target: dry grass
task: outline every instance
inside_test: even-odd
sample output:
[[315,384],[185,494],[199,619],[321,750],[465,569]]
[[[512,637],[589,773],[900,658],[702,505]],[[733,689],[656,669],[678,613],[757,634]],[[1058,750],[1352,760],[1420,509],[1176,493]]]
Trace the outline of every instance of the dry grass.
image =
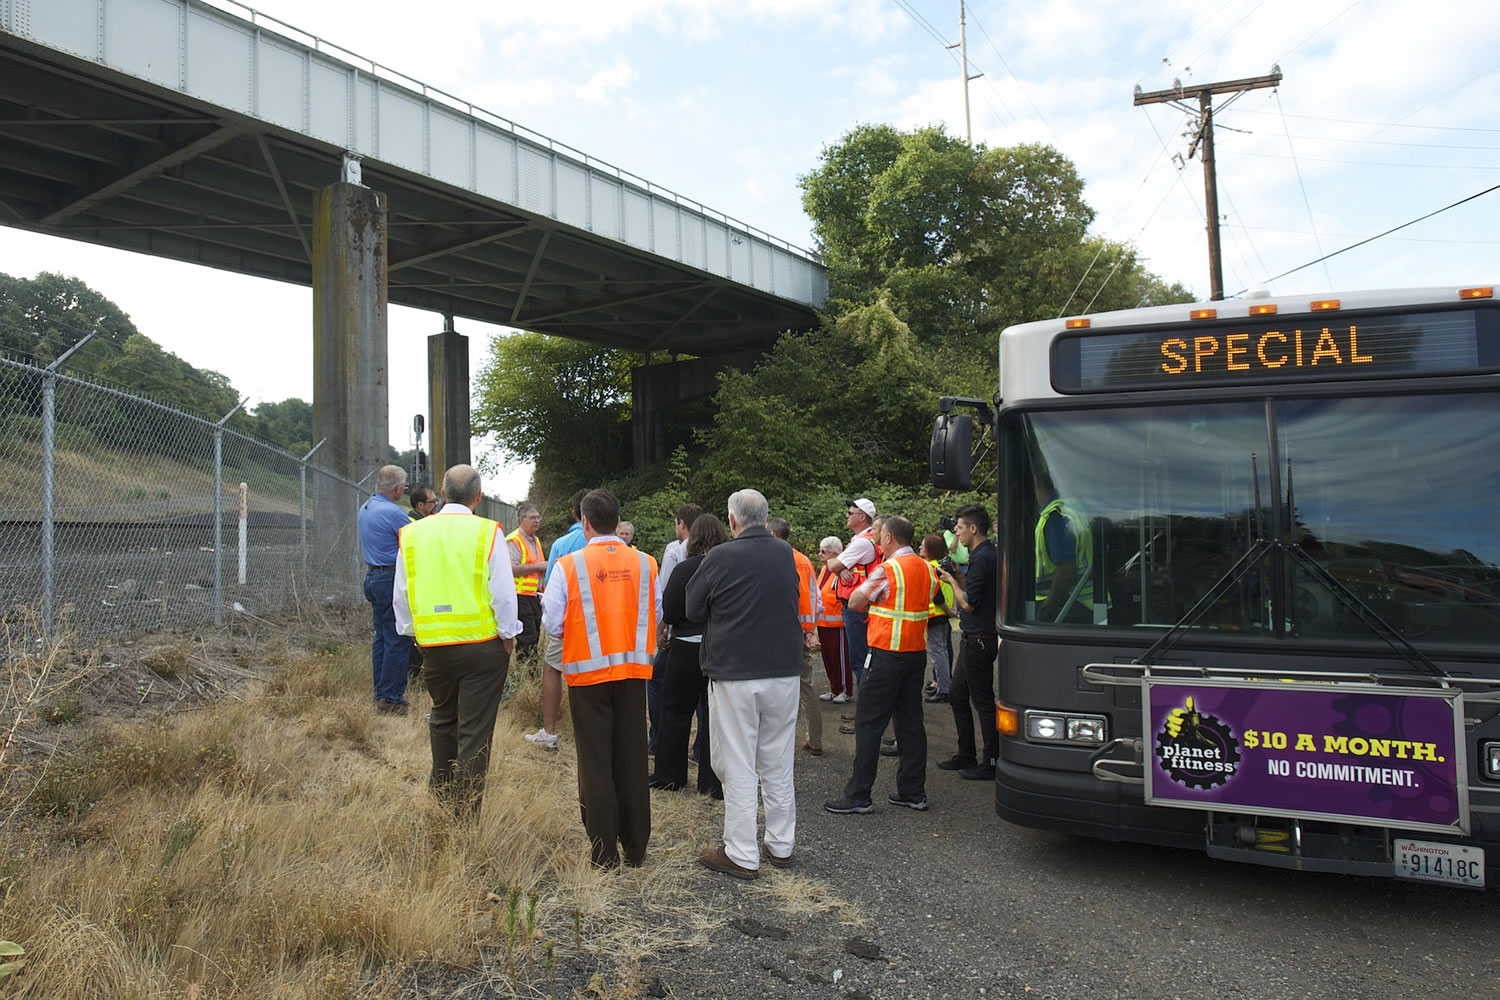
[[[396,996],[414,968],[470,969],[467,988],[534,997],[553,993],[553,967],[564,960],[602,968],[590,992],[603,996],[639,996],[641,957],[704,941],[721,920],[694,894],[704,884],[696,853],[718,839],[719,814],[712,803],[691,794],[654,797],[652,846],[644,868],[603,873],[590,867],[576,801],[576,772],[569,739],[552,755],[519,739],[535,723],[540,697],[535,664],[519,666],[499,721],[485,806],[477,824],[459,823],[426,790],[429,750],[420,708],[407,718],[378,715],[368,705],[368,655],[361,646],[319,638],[317,653],[283,644],[253,656],[271,671],[265,682],[197,710],[141,722],[97,722],[37,781],[28,822],[0,826],[0,936],[26,946],[29,964],[4,995],[19,998],[327,998]],[[814,881],[778,873],[755,888],[772,906],[795,913],[837,911],[854,923],[859,917]],[[187,647],[147,646],[150,671],[189,671]]]

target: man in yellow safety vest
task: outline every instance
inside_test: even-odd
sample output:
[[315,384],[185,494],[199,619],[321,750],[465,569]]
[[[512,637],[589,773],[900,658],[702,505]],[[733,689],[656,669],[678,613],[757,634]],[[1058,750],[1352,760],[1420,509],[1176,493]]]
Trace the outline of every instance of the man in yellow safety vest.
[[399,633],[414,636],[424,651],[423,676],[433,702],[429,723],[432,757],[431,786],[462,815],[477,814],[480,807],[498,707],[504,687],[515,635],[520,632],[513,579],[497,522],[473,514],[482,497],[479,472],[463,464],[448,467],[442,483],[446,504],[436,513],[401,528],[395,568],[393,603]]
[[516,653],[524,653],[536,647],[540,636],[542,579],[548,564],[537,533],[541,523],[541,515],[536,505],[528,502],[518,507],[518,527],[505,537],[517,595],[518,615],[522,629],[516,640]]

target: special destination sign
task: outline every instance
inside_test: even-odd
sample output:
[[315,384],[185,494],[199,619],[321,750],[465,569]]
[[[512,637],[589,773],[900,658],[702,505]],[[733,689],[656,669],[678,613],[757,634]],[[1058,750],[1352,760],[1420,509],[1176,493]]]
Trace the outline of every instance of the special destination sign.
[[1249,321],[1233,325],[1218,323],[1059,336],[1052,350],[1053,383],[1060,392],[1087,392],[1179,386],[1328,380],[1469,372],[1500,369],[1500,318],[1494,310],[1467,308],[1423,313],[1341,315],[1337,312]]
[[1168,682],[1149,681],[1143,708],[1149,749],[1145,769],[1148,804],[1331,820],[1448,833],[1468,830],[1461,696],[1458,692],[1400,691],[1368,685],[1301,685],[1271,681],[1215,682],[1179,680]]

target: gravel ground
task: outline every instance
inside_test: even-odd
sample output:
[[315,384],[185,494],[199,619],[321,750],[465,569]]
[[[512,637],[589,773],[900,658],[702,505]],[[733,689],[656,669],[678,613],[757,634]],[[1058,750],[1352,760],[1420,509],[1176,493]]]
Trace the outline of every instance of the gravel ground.
[[[798,755],[798,865],[788,873],[764,866],[759,880],[747,883],[703,870],[699,893],[724,920],[705,946],[654,956],[634,986],[601,994],[710,998],[946,998],[997,997],[1096,998],[1311,998],[1500,997],[1500,964],[1491,945],[1496,919],[1489,895],[1382,879],[1295,873],[1210,860],[1195,853],[1106,843],[1013,827],[995,818],[992,783],[964,781],[934,766],[954,745],[951,713],[946,705],[927,705],[930,811],[921,814],[884,803],[894,786],[894,758],[882,758],[872,815],[834,816],[821,809],[823,800],[840,792],[852,762],[853,736],[838,734],[839,707],[824,703],[825,756]],[[564,969],[546,994],[591,996],[589,967]]]

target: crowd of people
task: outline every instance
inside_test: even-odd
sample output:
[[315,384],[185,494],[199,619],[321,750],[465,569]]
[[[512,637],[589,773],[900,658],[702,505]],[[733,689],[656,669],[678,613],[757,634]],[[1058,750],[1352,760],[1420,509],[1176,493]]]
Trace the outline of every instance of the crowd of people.
[[[957,725],[957,750],[936,765],[969,780],[992,780],[999,747],[994,714],[997,562],[985,508],[968,505],[920,537],[911,521],[862,497],[847,504],[848,543],[830,535],[818,544],[818,566],[790,543],[792,524],[770,514],[765,496],[749,488],[728,497],[724,520],[692,503],[674,511],[675,537],[658,561],[633,546],[634,531],[609,490],[580,490],[571,498],[572,525],[543,553],[540,509],[522,503],[514,532],[474,513],[481,497],[480,475],[463,464],[445,470],[440,500],[427,486],[412,489],[410,511],[400,506],[407,475],[397,466],[383,467],[358,519],[366,570],[364,589],[373,613],[372,674],[376,710],[405,713],[408,669],[416,664],[433,704],[428,722],[432,759],[430,786],[461,816],[474,816],[481,804],[499,706],[513,655],[541,649],[541,727],[523,738],[544,751],[556,751],[563,692],[567,693],[577,759],[580,809],[593,865],[642,865],[651,834],[651,791],[695,790],[724,802],[722,843],[699,858],[706,868],[742,879],[756,878],[763,862],[782,868],[794,864],[796,832],[794,765],[799,750],[815,757],[824,753],[821,700],[841,705],[840,731],[854,736],[853,768],[841,792],[823,804],[833,814],[871,813],[880,756],[899,758],[890,805],[925,812],[928,746],[922,702],[949,702]],[[817,694],[817,666],[827,675],[828,691]]]

